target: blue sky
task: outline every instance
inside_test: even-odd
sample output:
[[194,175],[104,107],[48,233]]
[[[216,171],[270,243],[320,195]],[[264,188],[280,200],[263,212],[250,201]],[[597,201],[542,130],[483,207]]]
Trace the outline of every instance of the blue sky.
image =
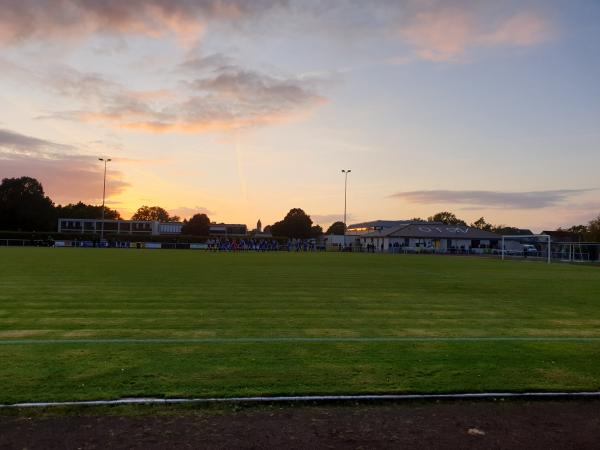
[[484,215],[488,221],[542,230],[586,222],[599,214],[600,114],[600,3],[592,1],[494,2],[420,0],[359,2],[350,0],[317,1],[161,1],[102,2],[25,0],[3,2],[0,28],[0,177],[30,175],[40,178],[50,196],[59,203],[75,201],[99,202],[102,180],[97,155],[114,157],[109,172],[109,203],[127,216],[143,204],[160,205],[182,216],[207,211],[213,220],[254,224],[259,217],[265,225],[279,219],[292,207],[302,207],[322,226],[340,218],[343,211],[343,168],[353,169],[349,179],[349,221],[424,217],[446,209],[471,222]]

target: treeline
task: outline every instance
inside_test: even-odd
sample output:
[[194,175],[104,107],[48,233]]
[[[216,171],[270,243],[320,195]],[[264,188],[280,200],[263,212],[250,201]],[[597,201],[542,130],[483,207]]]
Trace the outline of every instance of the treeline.
[[[44,192],[42,184],[34,178],[29,177],[5,178],[0,185],[0,231],[56,231],[58,218],[100,219],[102,215],[102,207],[79,202],[74,204],[56,205]],[[264,231],[278,237],[303,239],[316,238],[324,234],[344,235],[346,225],[340,221],[334,223],[324,232],[321,226],[313,223],[311,217],[300,208],[292,208],[283,219],[265,227]],[[521,234],[525,231],[515,227],[488,223],[483,217],[470,224],[459,218],[453,212],[443,211],[424,219],[418,218],[411,219],[417,221],[439,222],[449,225],[468,226],[501,234]],[[131,220],[170,222],[181,222],[180,216],[170,215],[162,206],[140,206]],[[197,214],[183,221],[182,234],[193,236],[208,236],[211,222],[207,214]],[[564,231],[580,236],[581,240],[600,241],[600,215],[586,225],[577,225],[564,230],[560,228],[556,231]],[[122,219],[118,211],[104,206],[104,219]]]
[[448,225],[452,225],[470,227],[505,235],[512,234],[516,235],[521,234],[528,234],[530,231],[511,226],[501,224],[495,225],[487,222],[483,216],[476,221],[469,224],[465,221],[457,217],[454,213],[447,211],[443,211],[430,216],[426,219],[418,218],[412,218],[416,221],[433,222],[440,222]]
[[[0,185],[0,231],[15,231],[34,232],[55,231],[57,227],[57,219],[64,218],[90,219],[95,220],[102,218],[102,206],[91,205],[81,202],[64,205],[56,205],[44,192],[42,184],[34,178],[28,177],[21,177],[17,178],[5,178]],[[163,208],[159,206],[144,206],[139,207],[130,220],[172,222],[180,222],[180,216],[171,215]],[[207,236],[210,219],[204,214],[199,214],[192,217],[189,221],[184,220],[184,233],[201,236]],[[104,218],[110,220],[123,219],[118,211],[104,206]]]
[[[470,224],[459,218],[453,213],[446,211],[428,217],[426,221],[433,222],[441,222],[448,225],[468,226],[479,229],[505,235],[515,235],[522,234],[529,231],[506,225],[496,225],[489,223],[482,217]],[[596,242],[600,241],[600,213],[596,218],[592,220],[586,225],[577,225],[566,228],[559,228],[554,231],[564,232],[579,237],[581,241],[587,241]],[[416,218],[412,220],[422,220],[424,219]]]
[[[30,232],[54,232],[57,228],[57,219],[62,218],[72,218],[96,220],[102,218],[102,206],[91,205],[81,202],[64,205],[57,205],[45,194],[42,184],[34,178],[28,177],[5,178],[0,185],[0,231]],[[294,207],[283,220],[266,227],[265,231],[271,231],[274,236],[298,238],[306,238],[317,237],[324,233],[320,225],[314,225],[310,217],[302,210]],[[167,210],[159,206],[148,206],[144,205],[139,208],[130,220],[170,222],[181,222],[180,216],[170,215]],[[205,214],[196,214],[188,220],[183,220],[182,234],[193,236],[208,236],[211,222],[209,217]],[[104,219],[114,220],[123,219],[117,210],[104,206]],[[328,232],[339,231],[340,226],[343,235],[343,223],[339,222],[330,227]]]

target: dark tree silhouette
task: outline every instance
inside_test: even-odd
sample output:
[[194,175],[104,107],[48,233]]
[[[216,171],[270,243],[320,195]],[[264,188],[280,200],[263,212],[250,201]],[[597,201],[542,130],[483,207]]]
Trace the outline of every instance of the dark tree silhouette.
[[589,222],[588,231],[588,235],[590,240],[596,242],[600,242],[600,213],[597,218],[594,219]]
[[271,233],[276,236],[305,239],[311,237],[312,220],[302,209],[298,208],[291,209],[283,220],[275,223],[271,227]]
[[493,225],[489,223],[488,224],[483,216],[476,221],[474,222],[469,226],[476,228],[487,231],[491,231],[493,229]]
[[53,203],[49,197],[45,196],[42,184],[36,179],[29,177],[22,177],[18,178],[5,178],[0,185],[0,230],[45,231],[54,229],[56,226],[56,218]]
[[315,239],[323,235],[323,230],[321,226],[319,225],[313,225],[311,228],[311,238],[315,238]]
[[447,225],[457,225],[466,226],[466,222],[460,219],[459,220],[453,212],[443,211],[431,216],[426,219],[430,222],[439,222],[443,223]]
[[210,220],[206,214],[196,214],[187,221],[184,221],[184,224],[182,228],[182,234],[186,235],[203,236],[208,236],[210,224]]
[[[90,219],[98,219],[102,217],[102,206],[91,205],[79,202],[75,204],[69,204],[62,206],[60,205],[56,207],[56,213],[59,218],[67,218]],[[121,219],[119,212],[115,210],[105,206],[104,215],[105,219],[114,220]]]
[[326,234],[340,235],[344,235],[345,233],[346,228],[344,223],[340,221],[337,221],[330,225],[326,232]]
[[152,206],[150,207],[145,205],[140,207],[132,217],[131,220],[149,221],[172,222],[176,222],[181,219],[177,216],[170,216],[168,212],[164,208],[157,206]]

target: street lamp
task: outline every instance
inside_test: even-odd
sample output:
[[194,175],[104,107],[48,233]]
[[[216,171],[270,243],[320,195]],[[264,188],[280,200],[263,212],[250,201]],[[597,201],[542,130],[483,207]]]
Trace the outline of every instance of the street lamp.
[[345,177],[344,198],[344,239],[343,237],[344,248],[345,250],[346,244],[346,232],[347,210],[347,180],[348,174],[352,171],[348,169],[343,169],[341,172],[343,173]]
[[106,185],[106,181],[107,163],[111,161],[111,159],[107,158],[98,158],[100,162],[101,161],[104,162],[104,166],[103,189],[102,207],[101,218],[101,237],[100,242],[102,246],[104,230],[105,206],[105,199]]

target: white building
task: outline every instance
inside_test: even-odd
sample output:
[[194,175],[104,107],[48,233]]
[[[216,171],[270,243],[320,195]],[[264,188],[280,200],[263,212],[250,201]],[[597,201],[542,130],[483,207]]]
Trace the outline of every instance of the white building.
[[475,253],[499,247],[501,236],[494,233],[467,226],[447,225],[439,222],[397,221],[378,220],[348,226],[346,237],[346,244],[378,252],[394,252],[399,251],[410,252],[461,253],[468,252]]

